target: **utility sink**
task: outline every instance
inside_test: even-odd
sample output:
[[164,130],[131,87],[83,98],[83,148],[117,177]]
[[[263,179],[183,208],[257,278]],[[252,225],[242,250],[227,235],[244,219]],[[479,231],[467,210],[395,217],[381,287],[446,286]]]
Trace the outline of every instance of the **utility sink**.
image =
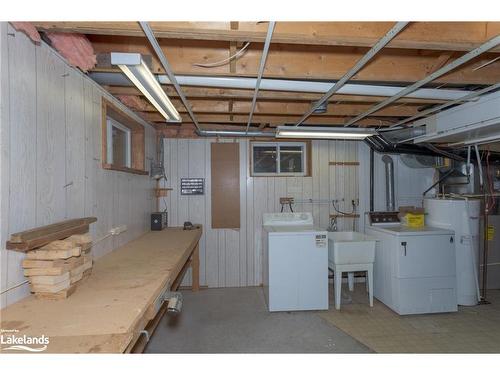
[[364,264],[373,263],[375,258],[375,249],[377,239],[364,233],[349,231],[343,232],[329,232],[328,235],[329,243],[328,248],[329,254],[328,258],[330,264],[335,265]]

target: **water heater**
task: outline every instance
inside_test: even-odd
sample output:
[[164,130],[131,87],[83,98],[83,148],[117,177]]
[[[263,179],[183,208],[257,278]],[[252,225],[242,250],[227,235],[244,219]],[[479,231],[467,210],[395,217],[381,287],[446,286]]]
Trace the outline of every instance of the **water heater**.
[[479,277],[478,273],[479,253],[479,230],[480,208],[480,200],[450,199],[429,198],[424,200],[424,207],[427,215],[426,220],[426,225],[454,230],[455,234],[456,267],[457,289],[457,301],[459,305],[470,306],[476,305],[479,300]]

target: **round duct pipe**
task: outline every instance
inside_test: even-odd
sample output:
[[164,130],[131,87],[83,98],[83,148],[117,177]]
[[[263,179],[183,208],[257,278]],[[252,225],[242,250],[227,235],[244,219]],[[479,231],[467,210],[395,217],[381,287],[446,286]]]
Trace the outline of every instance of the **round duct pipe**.
[[383,155],[382,160],[384,162],[385,166],[386,193],[386,211],[395,211],[395,200],[394,177],[394,163],[392,158],[387,155]]

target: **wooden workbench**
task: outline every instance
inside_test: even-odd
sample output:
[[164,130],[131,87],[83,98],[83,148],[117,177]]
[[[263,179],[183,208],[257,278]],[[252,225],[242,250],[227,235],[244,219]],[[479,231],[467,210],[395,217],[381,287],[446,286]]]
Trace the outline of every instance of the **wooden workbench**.
[[185,231],[180,228],[168,228],[162,231],[149,232],[137,239],[96,260],[90,277],[79,285],[75,293],[65,300],[56,301],[40,300],[30,296],[0,311],[0,327],[5,330],[20,330],[16,335],[49,336],[50,342],[46,352],[59,353],[83,353],[96,352],[119,353],[132,351],[145,327],[158,318],[155,303],[164,290],[174,288],[185,269],[190,265],[193,270],[193,290],[199,290],[199,261],[198,244],[202,230],[198,229]]

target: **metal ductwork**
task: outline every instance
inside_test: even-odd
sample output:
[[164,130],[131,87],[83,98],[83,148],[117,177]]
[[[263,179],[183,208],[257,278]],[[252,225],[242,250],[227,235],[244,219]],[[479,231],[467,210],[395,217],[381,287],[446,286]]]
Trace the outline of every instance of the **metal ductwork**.
[[385,155],[381,158],[385,165],[385,169],[386,191],[386,211],[395,211],[395,200],[394,177],[394,163],[392,157]]

